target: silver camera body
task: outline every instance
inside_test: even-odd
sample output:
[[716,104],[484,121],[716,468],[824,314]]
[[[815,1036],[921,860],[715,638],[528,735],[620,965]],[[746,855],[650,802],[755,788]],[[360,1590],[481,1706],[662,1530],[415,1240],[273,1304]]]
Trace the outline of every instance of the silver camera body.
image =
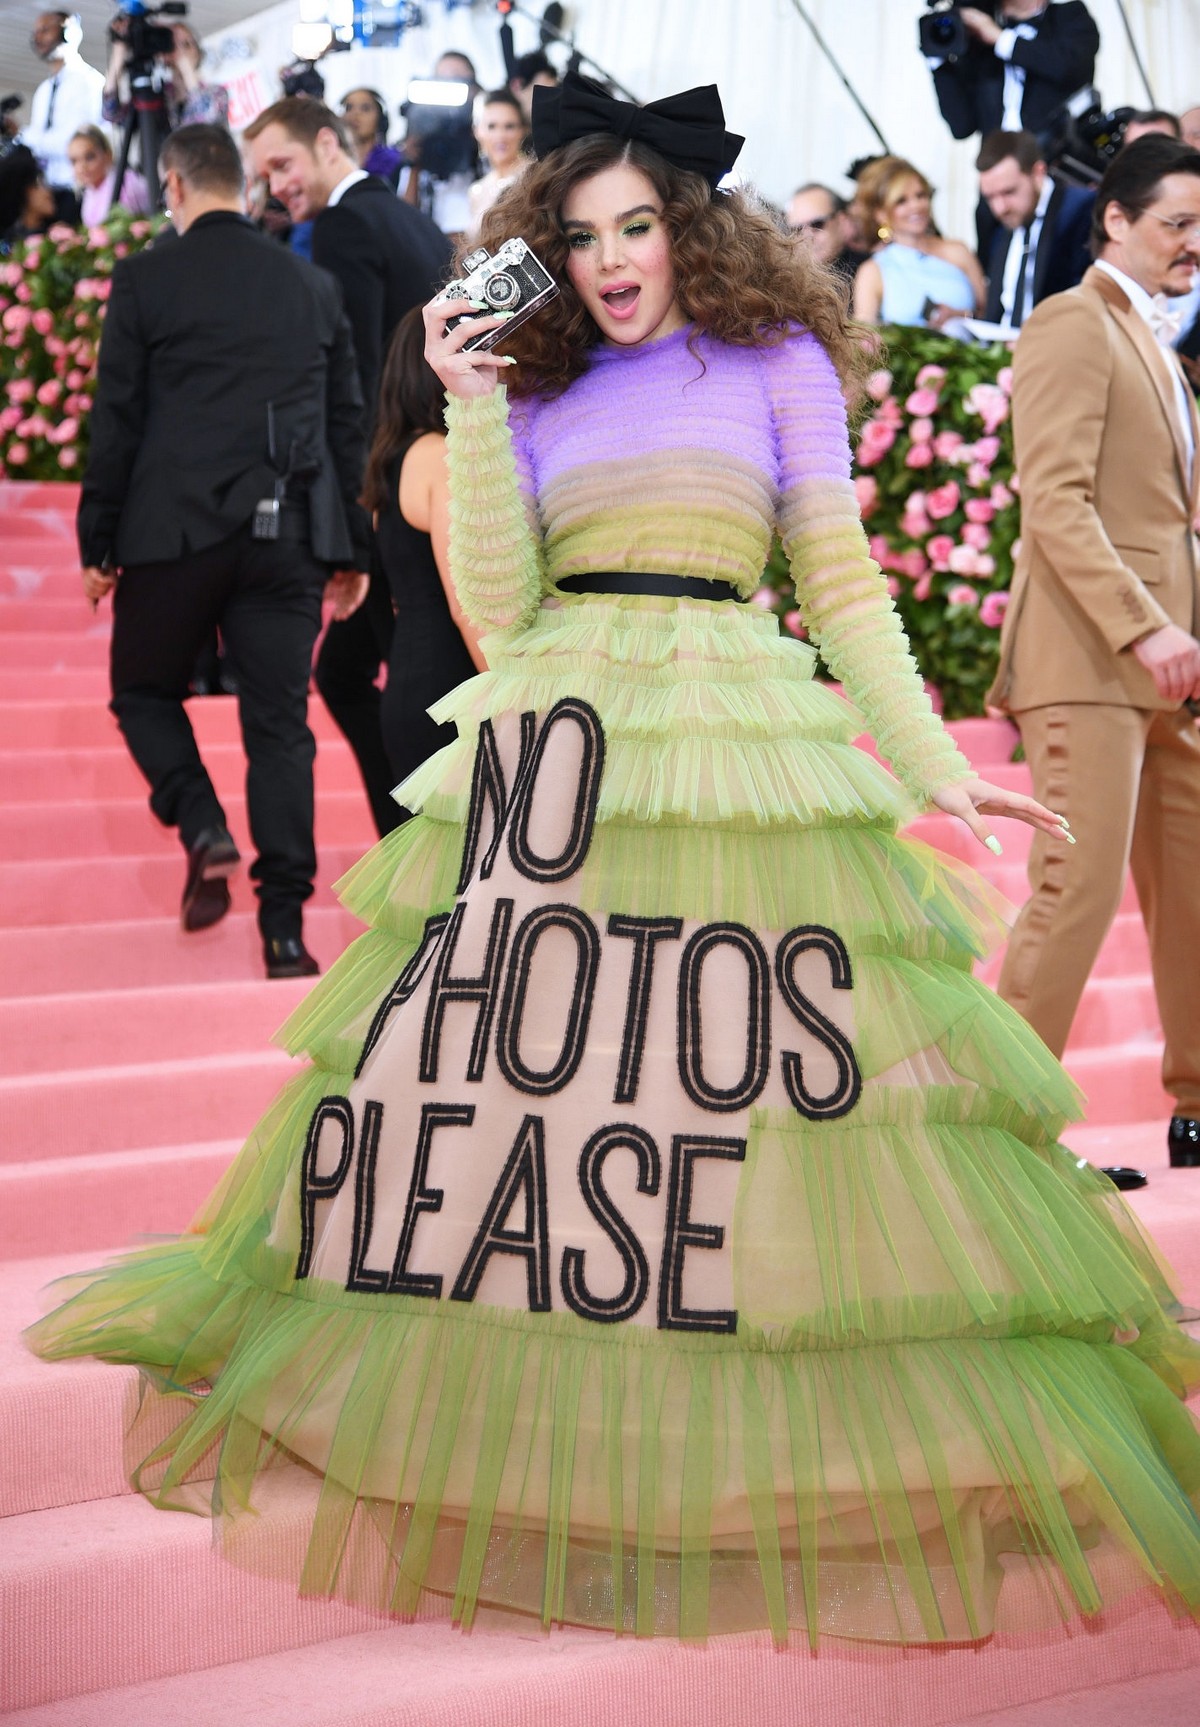
[[491,256],[483,247],[471,252],[463,260],[464,275],[450,284],[440,296],[445,300],[457,299],[483,301],[486,309],[469,311],[447,321],[446,330],[452,330],[466,318],[504,312],[512,314],[502,325],[482,332],[463,343],[466,350],[489,350],[559,293],[559,287],[523,240],[514,238],[505,242]]

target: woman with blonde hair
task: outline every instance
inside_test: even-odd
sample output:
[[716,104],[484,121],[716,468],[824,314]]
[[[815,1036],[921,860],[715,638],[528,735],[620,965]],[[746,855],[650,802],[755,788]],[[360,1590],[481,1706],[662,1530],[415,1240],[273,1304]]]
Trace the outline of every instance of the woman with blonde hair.
[[104,222],[113,206],[119,206],[133,214],[149,214],[152,208],[149,191],[142,176],[126,167],[120,190],[116,186],[116,171],[112,147],[105,133],[98,126],[88,125],[79,128],[68,142],[68,153],[80,198],[82,223],[89,228]]
[[864,322],[905,324],[941,328],[953,318],[978,314],[986,298],[986,283],[975,256],[965,244],[942,237],[932,217],[933,186],[914,165],[898,157],[883,157],[868,165],[860,179],[855,205],[868,216],[867,227],[879,240],[880,248],[860,267],[854,283],[853,314]]

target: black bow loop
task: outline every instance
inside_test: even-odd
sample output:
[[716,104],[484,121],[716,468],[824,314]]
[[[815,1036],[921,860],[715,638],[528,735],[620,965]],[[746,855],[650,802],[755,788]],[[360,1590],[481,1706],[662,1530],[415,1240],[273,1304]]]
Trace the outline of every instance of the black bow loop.
[[601,133],[644,143],[673,165],[684,170],[699,173],[714,187],[731,170],[745,140],[727,131],[717,86],[702,86],[641,106],[611,97],[597,82],[569,72],[558,88],[537,87],[533,94],[532,131],[534,150],[539,159],[553,149],[582,137]]

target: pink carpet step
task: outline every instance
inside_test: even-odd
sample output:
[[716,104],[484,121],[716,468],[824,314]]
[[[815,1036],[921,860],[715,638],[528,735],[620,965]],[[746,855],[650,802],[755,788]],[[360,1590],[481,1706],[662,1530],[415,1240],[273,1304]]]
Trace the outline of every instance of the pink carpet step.
[[36,594],[6,595],[0,588],[0,631],[12,634],[58,632],[73,634],[89,630],[99,615],[92,613],[80,588],[77,573],[76,578],[77,593],[69,597],[56,589],[48,593],[43,585]]
[[[294,1584],[259,1576],[226,1562],[214,1550],[209,1519],[180,1512],[157,1512],[138,1496],[124,1496],[9,1517],[0,1549],[0,1622],[18,1630],[19,1642],[7,1638],[4,1704],[9,1711],[180,1673],[196,1671],[372,1628],[379,1619],[336,1603],[298,1599]],[[263,1492],[270,1514],[246,1529],[252,1556],[284,1550],[294,1565],[312,1512],[312,1478],[298,1479],[299,1472],[279,1470]]]
[[108,622],[88,615],[78,629],[57,631],[51,630],[29,630],[16,634],[0,635],[0,669],[40,666],[48,670],[92,666],[97,660],[106,658],[110,631]]
[[1160,1048],[1162,1037],[1152,978],[1149,972],[1091,979],[1085,991],[1071,1031],[1068,1047],[1072,1052],[1088,1049],[1119,1048],[1125,1041],[1149,1038]]
[[102,1253],[137,1245],[146,1237],[183,1233],[240,1148],[241,1138],[186,1145],[157,1145],[141,1150],[67,1155],[56,1159],[0,1164],[0,1261],[14,1261],[56,1253]]
[[175,1131],[195,1140],[243,1137],[296,1066],[284,1053],[268,1045],[258,1050],[183,1059],[177,1056],[121,1066],[108,1065],[0,1079],[0,1118],[5,1122],[0,1161],[28,1162],[57,1158],[67,1151],[74,1155],[117,1151],[127,1147],[152,1144]]
[[[0,749],[47,750],[123,746],[115,718],[107,710],[108,689],[106,679],[95,665],[58,671],[35,671],[25,664],[18,670],[0,671]],[[186,708],[202,753],[214,744],[241,742],[236,700],[225,695],[192,699]],[[340,748],[346,747],[320,698],[310,694],[307,721],[319,743],[332,742]],[[102,679],[99,696],[90,696],[78,686],[85,679]],[[29,692],[21,696],[3,694],[13,683]]]
[[0,998],[0,1074],[31,1076],[93,1065],[100,1050],[112,1065],[153,1054],[164,1060],[180,1056],[200,1057],[266,1048],[285,1017],[310,989],[312,980],[250,977],[217,982],[179,982],[124,990],[117,996],[105,989],[40,996]]
[[[29,929],[0,929],[0,976],[9,990],[15,978],[28,996],[91,990],[151,987],[162,981],[219,981],[225,979],[261,979],[264,974],[260,940],[252,913],[235,911],[214,928],[193,934],[182,932],[177,917]],[[305,913],[305,941],[324,968],[328,968],[363,926],[339,905],[322,905]],[[104,1050],[102,1033],[97,1042],[97,1056]]]
[[1162,1048],[1160,1039],[1150,1036],[1142,1041],[1106,1047],[1068,1050],[1063,1065],[1082,1090],[1087,1101],[1087,1120],[1115,1124],[1142,1122],[1158,1118],[1165,1122],[1170,1115],[1171,1103],[1163,1091],[1161,1082]]
[[[1139,913],[1132,909],[1119,912],[1110,928],[1089,981],[1089,988],[1098,980],[1125,977],[1132,974],[1143,975],[1149,973],[1149,950],[1144,926]],[[998,951],[988,957],[979,970],[979,975],[993,988],[1002,964],[1002,953]]]
[[[146,836],[157,828],[142,797],[133,797],[97,804],[84,798],[58,803],[25,802],[8,804],[0,824],[0,852],[10,860],[47,859],[69,856],[138,855],[146,850]],[[316,828],[318,844],[328,835],[342,845],[356,844],[364,851],[373,839],[369,810],[362,790],[329,791],[316,805]],[[229,826],[236,836],[247,834],[244,794],[239,789],[222,799]],[[166,842],[177,847],[178,842],[159,828]]]
[[[81,800],[104,801],[146,797],[146,784],[119,737],[105,738],[95,745],[66,750],[0,749],[0,807],[8,803]],[[356,765],[348,749],[318,749],[313,775],[318,801],[331,791],[353,791],[361,787]],[[247,763],[240,742],[206,743],[203,749],[204,763],[220,794],[231,793],[243,783]]]
[[[184,854],[173,836],[151,828],[147,841],[160,837],[164,849],[159,856],[103,857],[90,864],[71,858],[0,863],[0,927],[58,927],[76,922],[85,915],[92,924],[144,917],[160,918],[177,915],[185,876]],[[318,853],[318,868],[313,906],[333,904],[332,885],[363,855],[361,845],[324,846]],[[248,911],[255,904],[247,873],[249,858],[232,882],[234,905]]]

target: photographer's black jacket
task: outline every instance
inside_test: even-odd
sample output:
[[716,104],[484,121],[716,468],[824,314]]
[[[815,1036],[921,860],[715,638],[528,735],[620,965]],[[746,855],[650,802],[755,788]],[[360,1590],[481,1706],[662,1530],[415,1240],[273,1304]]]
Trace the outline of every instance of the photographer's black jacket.
[[363,410],[352,340],[337,285],[328,275],[276,245],[235,212],[215,211],[198,218],[178,240],[171,238],[116,266],[100,344],[97,391],[77,525],[83,565],[100,566],[107,556],[117,566],[172,560],[218,543],[251,519],[257,499],[271,496],[276,476],[268,455],[268,403],[274,403],[277,454],[282,462],[294,444],[315,476],[308,487],[312,552],[333,567],[369,568],[369,523],[358,502],[365,457]]
[[[1083,0],[1054,0],[1040,16],[1028,22],[1037,29],[1036,39],[1017,38],[1010,64],[1026,71],[1022,108],[1023,128],[1041,137],[1055,111],[1076,91],[1092,82],[1100,39],[1098,29]],[[972,37],[967,55],[955,62],[945,61],[933,74],[939,108],[954,137],[962,139],[996,130],[1003,124],[1005,64],[989,46]]]
[[312,260],[340,280],[353,335],[368,426],[374,425],[384,361],[392,333],[405,312],[428,301],[450,276],[453,252],[449,241],[428,217],[399,199],[380,176],[372,175],[348,188],[338,203],[319,212],[313,224]]

